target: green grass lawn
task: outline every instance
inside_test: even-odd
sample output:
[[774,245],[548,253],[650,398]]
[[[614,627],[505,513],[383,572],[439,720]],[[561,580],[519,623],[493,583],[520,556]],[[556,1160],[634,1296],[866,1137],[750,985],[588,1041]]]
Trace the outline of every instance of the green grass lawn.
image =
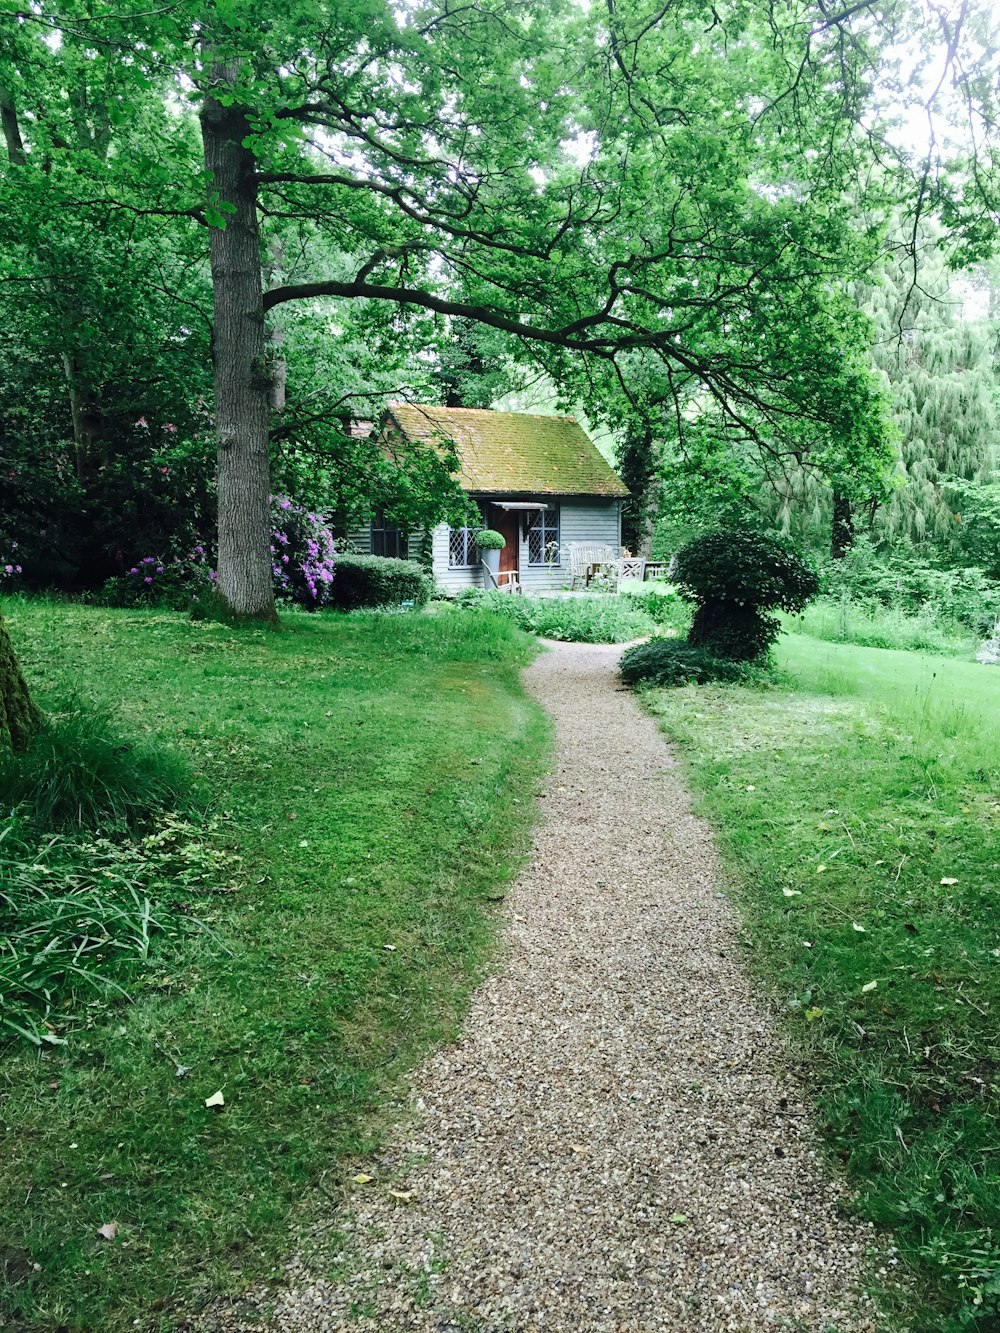
[[750,954],[786,1009],[793,1039],[813,1078],[829,1144],[850,1173],[863,1214],[894,1229],[901,1252],[918,1273],[912,1305],[897,1317],[926,1332],[1000,1326],[1000,669],[911,652],[854,647],[787,635],[777,653],[790,685],[762,690],[733,686],[650,692],[646,698],[681,748],[703,810],[715,825],[744,918]]
[[[498,618],[443,613],[405,616],[289,616],[281,633],[238,631],[168,613],[108,611],[43,602],[10,602],[3,610],[39,702],[50,707],[69,693],[112,707],[121,730],[174,747],[192,764],[222,838],[242,857],[237,889],[210,904],[212,934],[163,945],[125,1000],[94,1002],[88,1021],[55,1028],[67,1042],[38,1052],[25,1045],[0,1048],[0,1133],[5,1134],[0,1207],[0,1326],[106,1330],[175,1322],[212,1293],[274,1270],[295,1243],[295,1228],[319,1198],[336,1198],[346,1170],[378,1133],[379,1109],[422,1050],[452,1033],[471,983],[481,974],[493,943],[495,906],[527,846],[535,786],[546,748],[546,724],[517,681],[530,641]],[[98,1237],[97,1227],[114,1222],[119,1230],[113,1242]],[[219,1090],[223,1109],[204,1105]]]

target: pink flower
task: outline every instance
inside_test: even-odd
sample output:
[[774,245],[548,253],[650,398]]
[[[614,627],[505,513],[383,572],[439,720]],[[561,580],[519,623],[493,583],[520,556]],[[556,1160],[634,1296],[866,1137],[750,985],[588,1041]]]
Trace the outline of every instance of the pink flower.
[[164,429],[171,433],[177,433],[177,426],[172,423],[166,423]]
[[136,425],[147,429],[148,423],[146,418],[143,416],[137,419]]

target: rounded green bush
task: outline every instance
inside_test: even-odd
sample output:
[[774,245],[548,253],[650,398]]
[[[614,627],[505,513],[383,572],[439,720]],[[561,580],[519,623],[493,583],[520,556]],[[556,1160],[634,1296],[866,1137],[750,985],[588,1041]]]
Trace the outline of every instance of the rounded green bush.
[[483,529],[476,532],[475,537],[475,543],[479,550],[500,550],[506,548],[506,539],[502,534],[492,529]]
[[350,610],[396,606],[410,601],[416,606],[424,606],[433,592],[433,583],[415,562],[387,557],[340,555],[337,559],[330,604],[340,610]]
[[697,605],[687,640],[690,647],[701,648],[715,657],[748,662],[765,658],[780,630],[780,621],[771,612],[779,609],[789,612],[801,611],[816,595],[820,582],[813,565],[786,540],[753,531],[719,531],[698,536],[676,555],[671,574],[681,596]]

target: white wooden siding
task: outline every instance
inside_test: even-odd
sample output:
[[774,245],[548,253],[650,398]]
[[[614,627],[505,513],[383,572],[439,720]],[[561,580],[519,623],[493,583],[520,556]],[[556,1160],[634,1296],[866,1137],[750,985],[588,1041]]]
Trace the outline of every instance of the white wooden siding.
[[[620,504],[618,500],[574,500],[560,502],[560,547],[564,549],[572,542],[603,544],[617,548],[620,544]],[[483,587],[483,575],[480,567],[449,569],[448,564],[449,546],[447,525],[443,524],[434,529],[433,566],[435,578],[447,592],[454,593],[471,586]],[[559,589],[569,583],[570,571],[565,564],[533,566],[528,564],[528,545],[523,519],[519,525],[519,579],[526,593]],[[545,503],[554,503],[550,498],[538,497]]]
[[[616,499],[573,499],[560,502],[560,547],[564,550],[571,543],[603,544],[617,548],[621,539],[620,502]],[[432,537],[433,573],[436,580],[447,593],[453,594],[470,587],[483,587],[482,567],[449,568],[449,526],[443,523],[434,527]],[[526,593],[559,589],[569,584],[570,572],[567,565],[533,566],[528,564],[528,544],[525,532],[525,521],[519,522],[519,576]],[[359,553],[371,554],[371,532],[370,524],[362,528],[352,529],[347,535]],[[409,546],[411,560],[418,548],[419,533],[410,535]],[[542,503],[555,503],[551,497],[538,497]]]

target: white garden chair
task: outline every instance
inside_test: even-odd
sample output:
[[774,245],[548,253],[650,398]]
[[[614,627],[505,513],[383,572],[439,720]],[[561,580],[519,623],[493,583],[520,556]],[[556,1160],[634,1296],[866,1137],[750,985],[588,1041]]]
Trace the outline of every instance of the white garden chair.
[[575,588],[578,580],[586,584],[592,566],[599,564],[614,564],[618,557],[618,548],[604,544],[590,543],[569,543],[567,547],[570,567],[570,588]]
[[485,562],[481,562],[484,573],[484,588],[488,591],[496,591],[514,594],[523,594],[523,588],[520,582],[517,571],[501,571],[495,574]]

